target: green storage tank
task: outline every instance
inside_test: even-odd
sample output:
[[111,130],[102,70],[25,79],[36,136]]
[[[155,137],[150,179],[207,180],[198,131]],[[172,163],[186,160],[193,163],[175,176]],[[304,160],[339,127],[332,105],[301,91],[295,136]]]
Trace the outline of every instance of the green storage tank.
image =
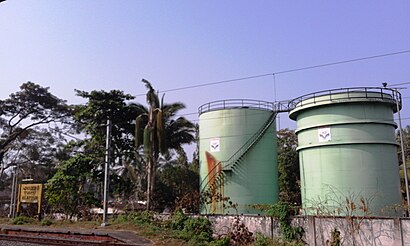
[[[199,138],[200,184],[201,193],[208,201],[202,208],[201,213],[226,214],[256,214],[261,212],[251,206],[258,204],[271,204],[278,201],[277,158],[277,141],[275,125],[276,113],[274,103],[254,100],[223,100],[205,104],[199,107]],[[229,201],[237,205],[235,209],[231,207]],[[230,198],[224,201],[222,198]]]
[[396,126],[393,115],[401,105],[401,96],[397,91],[385,88],[367,88],[348,88],[318,92],[303,96],[291,101],[289,105],[292,109],[289,114],[290,118],[297,121],[298,148],[300,163],[302,205],[304,214],[327,214],[342,215],[401,216],[401,212],[395,209],[401,202],[399,171],[395,133]]

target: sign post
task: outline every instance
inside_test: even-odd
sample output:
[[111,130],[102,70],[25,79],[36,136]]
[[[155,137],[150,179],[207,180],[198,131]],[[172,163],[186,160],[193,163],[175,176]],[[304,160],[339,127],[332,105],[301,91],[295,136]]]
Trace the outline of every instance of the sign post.
[[39,220],[41,220],[41,210],[43,191],[43,184],[19,184],[18,194],[17,209],[17,213],[21,212],[20,211],[20,208],[22,203],[37,203],[38,205],[38,212]]

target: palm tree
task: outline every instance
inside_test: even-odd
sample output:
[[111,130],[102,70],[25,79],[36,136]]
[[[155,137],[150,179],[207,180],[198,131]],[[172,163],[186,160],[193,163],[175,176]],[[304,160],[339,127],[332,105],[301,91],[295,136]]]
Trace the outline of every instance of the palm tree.
[[185,107],[184,103],[163,104],[163,96],[160,101],[157,94],[149,81],[142,79],[142,81],[148,90],[146,96],[147,103],[149,108],[137,103],[140,113],[136,118],[135,141],[137,150],[143,144],[144,154],[147,167],[147,209],[152,210],[152,199],[154,191],[155,177],[158,164],[158,160],[161,154],[165,154],[170,150],[182,150],[182,145],[191,143],[195,141],[194,133],[195,129],[195,125],[183,117],[176,118],[176,113]]

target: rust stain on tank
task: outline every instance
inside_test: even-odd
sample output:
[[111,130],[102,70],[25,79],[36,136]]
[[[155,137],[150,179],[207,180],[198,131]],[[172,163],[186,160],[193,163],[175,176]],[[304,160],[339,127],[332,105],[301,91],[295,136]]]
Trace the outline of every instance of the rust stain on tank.
[[212,200],[210,212],[213,213],[223,213],[223,209],[221,205],[219,203],[220,198],[222,198],[224,194],[223,193],[224,187],[223,180],[219,181],[219,185],[216,181],[216,178],[218,174],[222,171],[222,166],[221,162],[216,159],[212,154],[207,151],[205,151],[206,158],[207,162],[208,180],[208,186],[211,187],[212,196]]

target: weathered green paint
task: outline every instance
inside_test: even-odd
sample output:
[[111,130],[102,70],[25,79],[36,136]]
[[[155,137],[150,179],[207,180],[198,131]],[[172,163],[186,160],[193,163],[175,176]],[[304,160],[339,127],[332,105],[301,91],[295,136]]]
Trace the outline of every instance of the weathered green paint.
[[[229,197],[232,202],[237,205],[238,212],[233,209],[224,209],[222,203],[218,203],[215,211],[211,211],[210,206],[205,206],[201,213],[237,214],[235,213],[244,214],[261,213],[249,206],[256,204],[270,204],[278,201],[277,158],[277,140],[274,122],[268,130],[250,151],[246,153],[239,163],[233,168],[225,168],[226,161],[246,143],[266,122],[273,112],[269,110],[261,109],[228,107],[201,113],[199,119],[199,128],[200,176],[202,181],[201,191],[208,185],[207,178],[210,171],[207,166],[206,151],[210,152],[218,161],[221,161],[222,169],[229,169],[225,173],[225,178],[222,187],[223,196]],[[220,151],[212,152],[210,145],[212,139],[219,139],[220,147]]]
[[[297,120],[298,147],[300,162],[302,203],[305,214],[330,213],[345,215],[353,215],[366,214],[376,216],[402,215],[390,208],[401,203],[400,186],[395,133],[396,125],[393,118],[393,114],[396,110],[396,105],[393,97],[383,93],[365,94],[361,92],[349,92],[349,96],[345,93],[338,93],[331,98],[327,94],[299,101],[295,108],[290,113],[290,118]],[[362,197],[368,206],[370,212],[365,212],[360,209]],[[354,203],[356,208],[346,208],[347,199]],[[318,136],[321,131],[323,136]]]

